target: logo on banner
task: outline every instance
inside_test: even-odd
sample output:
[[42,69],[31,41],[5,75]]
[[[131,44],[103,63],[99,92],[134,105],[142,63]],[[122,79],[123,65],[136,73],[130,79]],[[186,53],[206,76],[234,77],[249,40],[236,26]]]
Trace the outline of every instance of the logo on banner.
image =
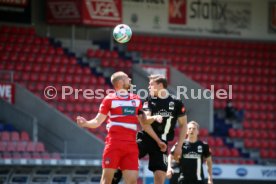
[[270,7],[269,14],[269,20],[270,18],[269,24],[269,28],[270,32],[275,32],[276,30],[276,2],[270,2],[269,9]]
[[236,170],[236,174],[241,177],[243,177],[247,175],[248,171],[244,168],[239,168]]
[[14,102],[15,91],[14,90],[14,84],[8,84],[0,83],[0,98],[3,99],[8,102],[13,104]]
[[80,18],[80,13],[79,15],[78,9],[75,2],[48,2],[48,6],[52,15],[55,19],[75,19]]
[[172,24],[186,24],[186,13],[187,15],[186,9],[187,5],[186,0],[170,0],[169,3],[169,23]]
[[121,19],[120,12],[116,4],[117,1],[111,0],[86,0],[86,4],[89,14],[91,17],[91,19],[98,19],[105,20],[120,21]]
[[222,169],[219,167],[213,167],[212,173],[213,175],[218,176],[222,174]]

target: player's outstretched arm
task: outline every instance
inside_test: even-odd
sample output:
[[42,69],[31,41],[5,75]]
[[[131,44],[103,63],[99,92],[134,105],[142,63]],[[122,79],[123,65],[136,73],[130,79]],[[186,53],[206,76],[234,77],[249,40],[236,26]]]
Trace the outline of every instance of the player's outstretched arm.
[[179,159],[182,151],[181,148],[185,140],[185,139],[187,132],[187,116],[185,115],[186,116],[182,116],[178,118],[179,127],[180,129],[180,133],[178,139],[178,143],[175,149],[174,153],[174,157],[177,161],[178,159],[178,157]]
[[89,120],[89,121],[82,117],[81,116],[77,116],[77,122],[79,126],[87,128],[96,128],[98,127],[103,123],[107,116],[103,114],[99,113],[98,113],[96,117],[93,119]]
[[213,184],[212,171],[212,156],[210,156],[206,158],[206,163],[208,175],[208,184]]

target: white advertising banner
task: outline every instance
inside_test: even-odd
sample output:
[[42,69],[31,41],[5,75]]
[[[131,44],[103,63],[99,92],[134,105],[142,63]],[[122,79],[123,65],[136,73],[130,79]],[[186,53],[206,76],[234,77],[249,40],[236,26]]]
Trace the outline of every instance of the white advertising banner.
[[217,179],[237,179],[242,180],[240,179],[249,180],[275,180],[276,182],[276,167],[270,166],[262,166],[238,165],[213,165],[213,177]]
[[156,0],[152,1],[144,0],[123,0],[123,22],[131,26],[133,32],[156,33],[180,35],[223,37],[239,38],[262,39],[271,39],[276,40],[276,0],[210,0]]
[[[219,164],[221,165],[214,164],[213,167],[213,178],[216,179],[220,179],[241,180],[271,180],[276,181],[276,167],[270,166],[261,166],[241,165],[227,165]],[[148,162],[146,161],[142,161],[140,162],[140,166],[139,173],[140,177],[153,177],[153,176],[152,172],[148,170]],[[204,164],[204,172],[205,178],[207,178],[207,174],[206,167]]]

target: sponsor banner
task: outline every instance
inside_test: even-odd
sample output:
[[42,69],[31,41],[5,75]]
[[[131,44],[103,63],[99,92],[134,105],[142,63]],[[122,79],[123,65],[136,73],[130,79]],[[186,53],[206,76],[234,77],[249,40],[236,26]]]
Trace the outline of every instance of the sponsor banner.
[[24,7],[28,6],[28,4],[30,0],[0,0],[0,5],[11,6],[19,6]]
[[[216,179],[228,179],[247,180],[275,180],[276,182],[276,168],[271,166],[259,166],[241,165],[213,165],[213,178]],[[207,173],[205,168],[205,176],[207,176]]]
[[81,22],[81,2],[83,1],[75,0],[47,0],[46,9],[46,18],[48,23],[51,24],[80,24]]
[[161,0],[149,1],[143,0],[145,1],[129,0],[123,0],[123,22],[128,24],[133,30],[149,32],[153,32],[151,31],[158,32],[164,30],[167,24],[168,0]]
[[[242,180],[272,180],[276,181],[276,168],[272,166],[261,166],[241,165],[226,165],[222,164],[216,165],[218,164],[213,164],[213,179],[221,179]],[[151,177],[153,176],[152,172],[148,170],[147,165],[148,167],[148,161],[140,161],[139,173],[140,177]],[[207,169],[205,163],[203,166],[204,170],[204,175],[206,179],[207,177]]]
[[104,26],[114,26],[122,22],[122,5],[121,0],[48,0],[46,8],[47,12],[47,22],[51,24],[78,24],[83,25]]
[[268,14],[269,18],[268,29],[270,33],[276,33],[276,3],[275,1],[273,2],[269,2],[269,16]]
[[170,83],[170,68],[167,66],[150,65],[148,65],[142,64],[141,66],[145,72],[146,70],[146,72],[151,75],[155,74],[159,74],[164,75],[167,79],[168,83]]
[[15,85],[12,83],[0,83],[0,98],[1,98],[8,102],[12,104],[14,104],[15,100],[14,102],[15,96]]
[[271,2],[255,0],[165,0],[157,0],[153,1],[139,0],[123,0],[123,22],[130,25],[134,32],[149,33],[155,33],[177,35],[185,35],[211,37],[249,38],[258,39],[271,39],[271,35],[268,34],[267,28],[265,25],[268,21],[268,11],[267,7],[269,7],[270,24],[270,30],[274,31],[276,23],[276,14],[275,1]]
[[114,26],[122,22],[122,4],[121,0],[84,0],[82,19],[83,24],[89,25],[104,26]]
[[0,0],[0,21],[12,22],[19,23],[31,23],[31,0]]

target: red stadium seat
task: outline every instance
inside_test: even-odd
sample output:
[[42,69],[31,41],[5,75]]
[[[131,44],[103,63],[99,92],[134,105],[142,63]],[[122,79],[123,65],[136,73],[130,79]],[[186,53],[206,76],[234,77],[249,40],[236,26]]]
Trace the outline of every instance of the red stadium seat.
[[8,143],[7,141],[6,151],[12,152],[16,151],[16,143],[11,141],[10,141]]
[[10,133],[7,131],[3,131],[2,133],[1,131],[0,137],[0,141],[10,141]]
[[20,140],[19,133],[17,131],[13,131],[12,133],[11,131],[11,141],[19,141]]
[[6,147],[7,143],[3,141],[0,141],[0,152],[5,152],[6,151]]
[[38,152],[45,152],[45,147],[43,143],[41,142],[37,142],[35,145],[35,151]]
[[26,151],[29,152],[35,152],[36,151],[35,144],[34,142],[28,142],[27,144]]

